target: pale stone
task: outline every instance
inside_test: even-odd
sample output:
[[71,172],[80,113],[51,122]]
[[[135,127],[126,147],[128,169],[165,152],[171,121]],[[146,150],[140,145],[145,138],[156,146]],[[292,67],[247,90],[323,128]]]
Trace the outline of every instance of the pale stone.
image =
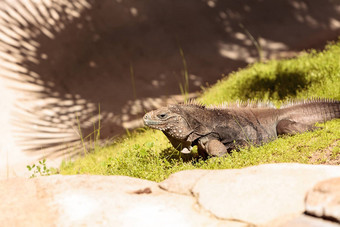
[[304,211],[304,199],[306,192],[314,186],[317,182],[328,178],[340,176],[340,166],[313,165],[295,164],[284,164],[270,164],[250,167],[242,169],[222,170],[207,171],[196,170],[181,172],[175,174],[161,184],[166,183],[167,190],[180,193],[189,192],[195,196],[200,206],[220,218],[224,219],[237,220],[258,225],[264,225],[270,223],[278,223],[277,219],[283,221],[298,215]]
[[212,170],[186,170],[184,171],[178,172],[173,174],[167,179],[159,183],[160,189],[161,188],[170,192],[178,193],[180,194],[191,195],[191,190],[201,177],[210,172]]
[[0,182],[0,220],[1,226],[222,226],[245,227],[243,223],[219,219],[201,210],[193,197],[170,193],[160,189],[157,183],[129,177],[119,176],[88,176],[84,175],[68,176],[54,175],[56,176],[40,177],[32,179],[17,178]]
[[[241,227],[258,225],[265,226],[278,226],[300,215],[304,210],[304,196],[319,181],[334,177],[340,177],[340,166],[289,164],[268,164],[241,169],[223,170],[194,170],[178,172],[159,184],[155,182],[123,176],[104,176],[82,175],[66,176],[56,175],[31,179],[21,178],[0,181],[0,220],[1,226],[222,226]],[[337,192],[338,187],[327,183],[319,184],[314,188],[321,191]]]
[[314,188],[307,193],[305,203],[306,213],[323,218],[335,220],[340,223],[340,178],[333,178],[317,183]]

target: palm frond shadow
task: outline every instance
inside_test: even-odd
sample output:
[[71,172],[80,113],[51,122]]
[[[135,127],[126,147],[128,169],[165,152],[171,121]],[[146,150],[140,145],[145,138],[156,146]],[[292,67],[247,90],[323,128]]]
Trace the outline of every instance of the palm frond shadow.
[[[47,5],[47,1],[2,1],[0,20],[1,26],[0,31],[1,35],[0,44],[1,77],[10,81],[9,88],[19,94],[11,119],[14,130],[13,134],[19,147],[26,151],[35,153],[43,151],[46,157],[64,155],[66,146],[69,147],[78,144],[79,139],[74,131],[78,123],[82,125],[92,120],[96,108],[90,106],[77,95],[59,90],[55,90],[56,86],[51,79],[54,70],[49,67],[54,64],[54,59],[49,51],[44,48],[44,43],[48,43],[47,47],[55,42],[59,42],[57,38],[64,28],[74,23],[77,17],[77,12],[85,12],[90,6],[92,2],[79,0],[70,2],[62,1],[52,1]],[[80,115],[79,122],[76,121],[76,115]]]

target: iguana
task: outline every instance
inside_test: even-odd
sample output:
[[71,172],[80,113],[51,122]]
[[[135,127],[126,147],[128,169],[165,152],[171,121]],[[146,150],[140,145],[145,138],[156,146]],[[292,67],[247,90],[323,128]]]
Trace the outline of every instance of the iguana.
[[340,118],[340,101],[321,99],[310,100],[292,103],[286,105],[278,109],[270,106],[253,105],[239,106],[223,105],[215,107],[213,106],[208,107],[194,102],[190,102],[186,104],[176,104],[165,107],[146,113],[143,118],[145,125],[163,132],[175,148],[183,153],[189,153],[193,146],[197,145],[198,152],[202,157],[213,156],[221,156],[228,152],[241,146],[253,144],[261,144],[277,138],[279,135],[290,134],[294,134],[316,129],[314,123],[327,121],[336,118]]

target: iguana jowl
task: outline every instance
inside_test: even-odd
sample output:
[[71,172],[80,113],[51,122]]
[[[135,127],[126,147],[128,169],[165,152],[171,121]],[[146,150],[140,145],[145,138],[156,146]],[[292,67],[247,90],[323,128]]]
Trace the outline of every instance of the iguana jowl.
[[272,107],[253,107],[250,105],[243,107],[230,107],[226,106],[216,107],[208,107],[194,103],[170,105],[150,112],[144,115],[143,119],[146,126],[163,131],[169,140],[176,149],[185,153],[189,152],[194,145],[198,145],[198,150],[199,154],[205,157],[208,155],[213,156],[221,156],[231,150],[243,145],[256,144],[261,144],[277,138],[278,135],[299,133],[315,129],[314,123],[327,121],[336,118],[340,118],[340,101],[318,99],[292,104],[279,109]]

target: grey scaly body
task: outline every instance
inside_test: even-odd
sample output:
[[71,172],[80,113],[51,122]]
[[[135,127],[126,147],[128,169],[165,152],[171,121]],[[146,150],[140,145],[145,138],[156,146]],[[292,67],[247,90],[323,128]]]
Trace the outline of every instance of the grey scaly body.
[[171,105],[146,113],[143,119],[146,125],[152,128],[161,130],[167,137],[175,148],[183,152],[188,152],[194,145],[198,145],[199,154],[203,156],[220,156],[237,147],[252,144],[261,144],[274,139],[279,135],[300,133],[306,131],[315,129],[314,123],[327,121],[336,118],[340,118],[340,101],[324,100],[317,100],[305,101],[289,105],[285,107],[278,109],[271,107],[253,107],[250,105],[243,107],[230,107],[226,106],[216,107],[208,107],[194,103]]

